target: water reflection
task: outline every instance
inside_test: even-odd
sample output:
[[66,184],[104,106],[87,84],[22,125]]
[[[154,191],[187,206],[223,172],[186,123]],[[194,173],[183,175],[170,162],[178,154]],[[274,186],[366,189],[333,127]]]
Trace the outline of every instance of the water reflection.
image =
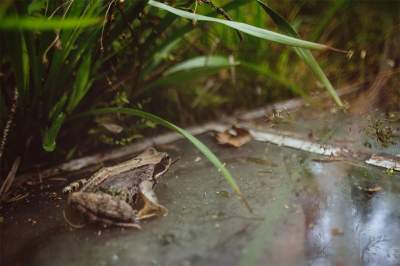
[[400,197],[387,189],[372,193],[363,189],[370,180],[356,172],[353,168],[344,165],[330,164],[312,163],[310,169],[315,179],[314,191],[307,193],[308,200],[303,200],[302,207],[305,215],[306,235],[306,252],[310,265],[400,265]]

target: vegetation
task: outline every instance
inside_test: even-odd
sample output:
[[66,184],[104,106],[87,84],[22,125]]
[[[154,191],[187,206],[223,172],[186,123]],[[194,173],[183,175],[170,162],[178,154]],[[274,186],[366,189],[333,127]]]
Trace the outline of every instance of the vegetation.
[[[323,53],[318,60],[322,66],[331,65],[326,75],[309,50],[340,51],[331,47],[352,48],[350,40],[368,38],[368,33],[356,32],[346,28],[345,33],[339,33],[351,16],[336,16],[340,12],[363,12],[356,4],[345,0],[326,3],[313,2],[309,4],[289,2],[273,8],[261,1],[251,2],[245,0],[221,1],[198,0],[194,1],[166,1],[162,3],[154,0],[122,1],[118,0],[100,1],[59,1],[37,0],[31,1],[5,0],[0,5],[0,133],[0,174],[5,177],[16,158],[21,157],[23,169],[37,163],[61,161],[82,155],[110,145],[124,145],[144,135],[157,123],[178,131],[194,143],[222,172],[234,189],[240,193],[236,183],[218,159],[200,142],[178,127],[147,112],[157,113],[163,118],[185,125],[216,116],[221,110],[228,112],[238,108],[247,108],[295,95],[306,97],[311,90],[319,86],[325,87],[338,105],[343,106],[327,76],[332,77],[339,84],[349,82],[347,76],[358,74],[358,70],[350,69],[344,78],[335,69],[344,65],[373,64],[376,58],[370,62],[358,57],[352,62],[347,62],[343,54]],[[324,15],[311,18],[308,11],[318,9],[322,4],[325,11]],[[302,61],[296,60],[290,50],[269,41],[292,47]],[[381,19],[389,25],[396,16],[393,12]],[[331,44],[327,45],[302,40],[297,32],[308,39]],[[269,31],[271,20],[278,26],[276,31]],[[381,37],[374,48],[379,49],[383,41]],[[133,120],[122,113],[141,117]],[[363,78],[367,79],[367,72],[363,71]],[[97,116],[81,116],[86,113]],[[369,8],[368,12],[379,12]],[[310,71],[303,67],[303,61]],[[361,25],[366,21],[357,21]]]

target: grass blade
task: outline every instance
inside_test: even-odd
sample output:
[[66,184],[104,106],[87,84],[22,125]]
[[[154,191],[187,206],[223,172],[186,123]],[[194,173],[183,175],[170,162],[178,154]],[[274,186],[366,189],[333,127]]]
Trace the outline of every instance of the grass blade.
[[2,17],[9,7],[11,5],[12,1],[13,0],[2,0],[0,4],[0,17]]
[[[167,70],[164,75],[169,75],[182,71],[190,71],[194,69],[205,68],[220,68],[231,67],[232,65],[229,61],[229,59],[223,56],[201,56],[193,58],[192,58],[176,65]],[[239,62],[235,62],[236,65]]]
[[206,16],[192,13],[178,9],[172,7],[168,5],[152,0],[147,3],[150,5],[169,12],[184,18],[190,19],[196,21],[204,21],[220,23],[237,30],[248,34],[256,37],[279,43],[287,45],[292,46],[311,49],[324,50],[338,50],[329,46],[303,40],[260,28],[247,24],[239,22],[232,21],[211,17]]
[[180,43],[180,39],[176,39],[178,40],[173,40],[173,41],[166,44],[166,46],[162,47],[162,49],[156,52],[153,56],[148,66],[147,65],[143,71],[143,74],[144,76],[148,74],[149,74],[149,72],[153,70],[164,60],[166,60],[173,50],[177,48],[179,43]]
[[102,109],[97,109],[87,112],[82,115],[95,115],[111,113],[119,113],[134,116],[140,117],[155,123],[163,126],[180,134],[188,140],[210,161],[222,174],[230,186],[247,208],[251,211],[251,208],[240,189],[235,180],[228,170],[224,165],[208,147],[195,137],[185,130],[155,115],[140,110],[129,108],[100,108]]
[[42,17],[27,17],[4,17],[0,18],[0,29],[3,30],[16,30],[14,29],[28,30],[52,31],[56,29],[72,29],[80,27],[100,26],[101,24],[102,18],[93,17],[79,18],[66,18],[68,19],[56,18],[49,19]]
[[4,47],[7,52],[4,56],[5,58],[10,60],[13,71],[16,79],[16,83],[20,96],[21,101],[26,101],[28,97],[29,90],[30,70],[30,66],[28,50],[28,46],[25,37],[25,33],[18,31],[13,32],[4,33],[0,36],[1,40],[6,39],[8,42],[1,43]]
[[[189,32],[197,28],[194,28],[192,23],[185,23],[187,24],[183,26],[178,28],[172,34],[166,38],[165,42],[161,42],[159,45],[155,45],[151,50],[149,54],[153,54],[164,49],[169,43],[182,39],[183,36]],[[238,8],[239,7],[248,3],[248,0],[234,0],[236,1],[231,1],[220,7],[224,10],[227,11]],[[206,14],[209,16],[216,15],[218,13],[214,10]],[[146,47],[148,46],[143,46]]]
[[[247,252],[243,252],[238,265],[243,266],[253,266],[262,265],[261,260],[266,253],[269,247],[273,246],[276,235],[275,234],[278,227],[287,216],[289,210],[283,207],[288,201],[289,203],[293,195],[294,185],[294,181],[304,175],[303,171],[301,170],[292,170],[294,163],[287,161],[282,155],[282,163],[279,167],[279,171],[283,173],[287,172],[281,182],[281,185],[276,188],[274,195],[274,200],[269,204],[265,210],[258,214],[262,219],[244,248]],[[299,168],[299,166],[295,166],[295,169]]]
[[67,113],[71,113],[80,102],[86,94],[88,91],[91,84],[90,75],[91,65],[92,61],[90,55],[87,55],[83,60],[78,70],[73,87],[73,90],[69,98],[69,101],[66,110]]
[[[332,97],[338,106],[343,107],[343,103],[337,94],[333,86],[309,50],[296,47],[293,47],[295,51],[299,56],[307,65],[324,86]],[[277,25],[279,29],[287,34],[295,37],[299,37],[299,35],[296,31],[281,15],[276,12],[263,2],[260,0],[256,0],[262,7],[265,11],[273,20]]]
[[329,9],[322,15],[322,19],[318,22],[315,29],[311,35],[310,40],[315,41],[317,41],[320,37],[322,35],[323,31],[328,25],[335,16],[337,12],[344,8],[349,2],[348,0],[336,0],[331,3]]
[[65,119],[65,113],[61,113],[57,115],[57,116],[50,127],[46,129],[44,133],[42,142],[42,146],[45,151],[50,152],[54,151],[56,147],[56,139],[60,129]]
[[263,65],[259,65],[248,62],[246,62],[240,61],[240,66],[244,68],[254,72],[265,76],[270,79],[274,80],[274,81],[279,83],[291,90],[294,93],[302,97],[306,97],[307,96],[303,89],[298,86],[295,84],[290,82],[286,79],[277,73],[273,71],[267,67]]
[[154,81],[148,83],[141,88],[136,94],[136,96],[145,93],[149,93],[149,89],[153,89],[158,87],[170,85],[179,86],[181,85],[186,86],[187,82],[195,80],[199,78],[217,73],[220,69],[227,68],[240,64],[237,62],[231,63],[227,57],[220,56],[214,55],[216,56],[202,56],[189,59],[183,62],[177,64],[168,69],[162,76]]

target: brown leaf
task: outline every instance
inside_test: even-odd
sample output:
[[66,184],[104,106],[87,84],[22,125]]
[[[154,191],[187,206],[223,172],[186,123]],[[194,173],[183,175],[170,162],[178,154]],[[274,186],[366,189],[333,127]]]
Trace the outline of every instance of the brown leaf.
[[123,131],[123,127],[114,123],[102,123],[101,125],[106,129],[112,133],[117,134],[121,133]]
[[340,236],[344,235],[344,231],[342,229],[338,228],[334,227],[336,228],[332,228],[331,231],[331,235],[334,236]]
[[377,192],[383,189],[379,186],[375,186],[375,187],[366,188],[365,191],[370,192]]
[[252,138],[248,130],[243,128],[239,128],[234,126],[230,129],[226,130],[223,132],[217,132],[215,136],[218,143],[222,145],[226,145],[238,148],[245,144],[249,142]]

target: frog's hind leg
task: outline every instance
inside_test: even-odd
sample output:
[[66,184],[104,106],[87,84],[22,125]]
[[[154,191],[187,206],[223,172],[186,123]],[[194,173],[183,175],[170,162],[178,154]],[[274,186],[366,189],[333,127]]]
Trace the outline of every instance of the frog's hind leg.
[[71,183],[70,184],[63,188],[62,192],[65,194],[71,193],[78,190],[79,188],[83,187],[83,185],[87,183],[87,180],[85,178],[81,178],[83,179],[80,179]]
[[143,200],[144,204],[143,208],[139,211],[137,215],[137,219],[140,220],[147,219],[156,216],[165,216],[168,214],[168,210],[165,207],[158,203],[158,200],[156,194],[154,193],[153,186],[153,182],[146,180],[139,184],[140,192],[140,194]]
[[126,227],[130,227],[141,228],[137,223],[136,215],[137,213],[128,203],[122,200],[116,199],[110,195],[103,193],[79,192],[75,192],[70,195],[68,200],[71,205],[89,218],[89,220],[96,222],[100,222],[105,224]]
[[117,222],[110,219],[99,217],[91,213],[87,213],[88,218],[93,222],[96,222],[111,226],[115,226],[127,228],[131,228],[142,229],[140,225],[136,223],[132,222],[133,223],[125,222]]

